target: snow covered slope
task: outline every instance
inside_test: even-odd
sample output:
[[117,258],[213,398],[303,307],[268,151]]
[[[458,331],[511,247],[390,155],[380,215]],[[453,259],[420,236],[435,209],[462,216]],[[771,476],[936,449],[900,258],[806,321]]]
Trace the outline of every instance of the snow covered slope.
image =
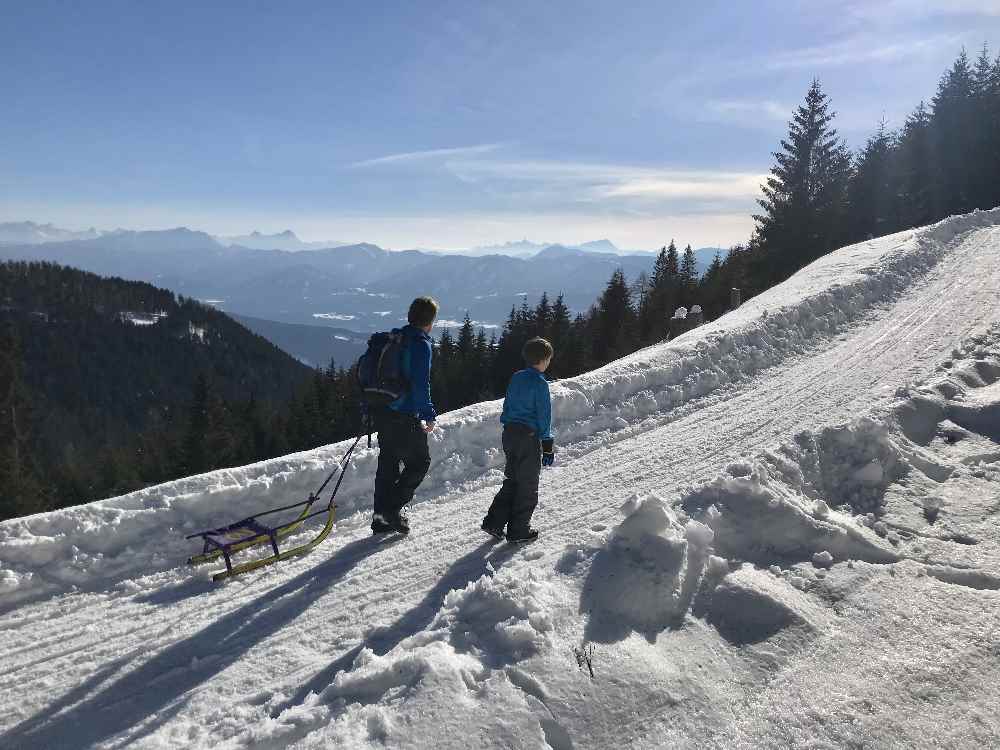
[[712,324],[552,387],[559,447],[557,466],[543,474],[538,543],[524,549],[492,544],[477,526],[501,478],[497,401],[447,414],[432,442],[433,465],[411,511],[412,535],[404,540],[375,540],[366,533],[376,451],[361,450],[339,494],[340,518],[331,540],[308,556],[218,585],[182,562],[194,550],[184,534],[306,497],[345,452],[344,444],[173,482],[115,499],[0,524],[0,627],[5,643],[0,671],[0,747],[440,747],[597,748],[620,747],[987,747],[1000,735],[996,613],[1000,595],[1000,209],[844,248]]

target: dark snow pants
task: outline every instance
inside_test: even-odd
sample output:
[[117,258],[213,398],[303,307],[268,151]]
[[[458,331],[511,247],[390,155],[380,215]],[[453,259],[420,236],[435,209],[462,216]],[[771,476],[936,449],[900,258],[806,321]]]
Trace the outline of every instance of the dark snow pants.
[[411,501],[415,491],[425,477],[430,465],[428,435],[424,432],[418,419],[413,415],[400,413],[388,408],[376,410],[373,416],[378,434],[379,453],[374,490],[374,512],[388,519],[398,514],[401,508]]
[[531,518],[538,502],[539,477],[541,469],[541,442],[535,431],[526,425],[512,423],[504,426],[502,437],[502,445],[506,458],[505,479],[484,520],[489,527],[500,530],[507,528],[507,535],[512,538],[524,537],[528,532]]

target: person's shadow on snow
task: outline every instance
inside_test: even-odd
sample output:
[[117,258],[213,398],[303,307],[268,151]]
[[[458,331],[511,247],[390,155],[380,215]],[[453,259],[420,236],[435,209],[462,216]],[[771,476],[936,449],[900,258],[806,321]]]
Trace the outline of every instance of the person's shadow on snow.
[[[0,748],[76,748],[93,746],[133,729],[125,743],[133,743],[167,723],[186,703],[185,695],[227,667],[299,615],[363,559],[385,548],[385,542],[373,536],[345,544],[326,560],[217,619],[191,635],[176,642],[142,662],[147,650],[144,645],[108,664],[33,717],[28,718],[0,735]],[[176,591],[160,600],[165,607],[191,593],[204,590],[200,583],[192,583],[189,591],[184,585],[179,596]],[[177,618],[161,629],[182,628],[185,615]]]

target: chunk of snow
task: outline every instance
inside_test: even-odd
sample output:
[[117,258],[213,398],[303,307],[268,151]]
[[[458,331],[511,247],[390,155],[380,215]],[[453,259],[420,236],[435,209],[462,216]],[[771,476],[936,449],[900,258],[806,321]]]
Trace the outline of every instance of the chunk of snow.
[[828,568],[832,566],[834,559],[829,551],[824,550],[816,553],[812,556],[812,562],[815,567],[820,568]]
[[689,520],[684,528],[685,537],[691,544],[702,549],[707,548],[711,545],[716,533],[708,526],[695,520]]
[[715,555],[710,555],[707,562],[706,571],[707,574],[714,577],[721,577],[726,575],[730,570],[729,565],[726,559]]

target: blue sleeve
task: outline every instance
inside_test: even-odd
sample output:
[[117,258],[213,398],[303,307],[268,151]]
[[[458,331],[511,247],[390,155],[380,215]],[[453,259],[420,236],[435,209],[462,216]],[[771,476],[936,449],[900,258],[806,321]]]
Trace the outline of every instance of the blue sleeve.
[[551,398],[548,382],[542,379],[538,386],[536,398],[536,411],[538,422],[538,431],[541,440],[548,440],[552,439],[551,428]]
[[412,348],[410,367],[411,392],[413,400],[413,407],[421,419],[430,422],[435,421],[437,414],[431,401],[430,388],[430,373],[432,353],[432,346],[429,341],[417,340]]

